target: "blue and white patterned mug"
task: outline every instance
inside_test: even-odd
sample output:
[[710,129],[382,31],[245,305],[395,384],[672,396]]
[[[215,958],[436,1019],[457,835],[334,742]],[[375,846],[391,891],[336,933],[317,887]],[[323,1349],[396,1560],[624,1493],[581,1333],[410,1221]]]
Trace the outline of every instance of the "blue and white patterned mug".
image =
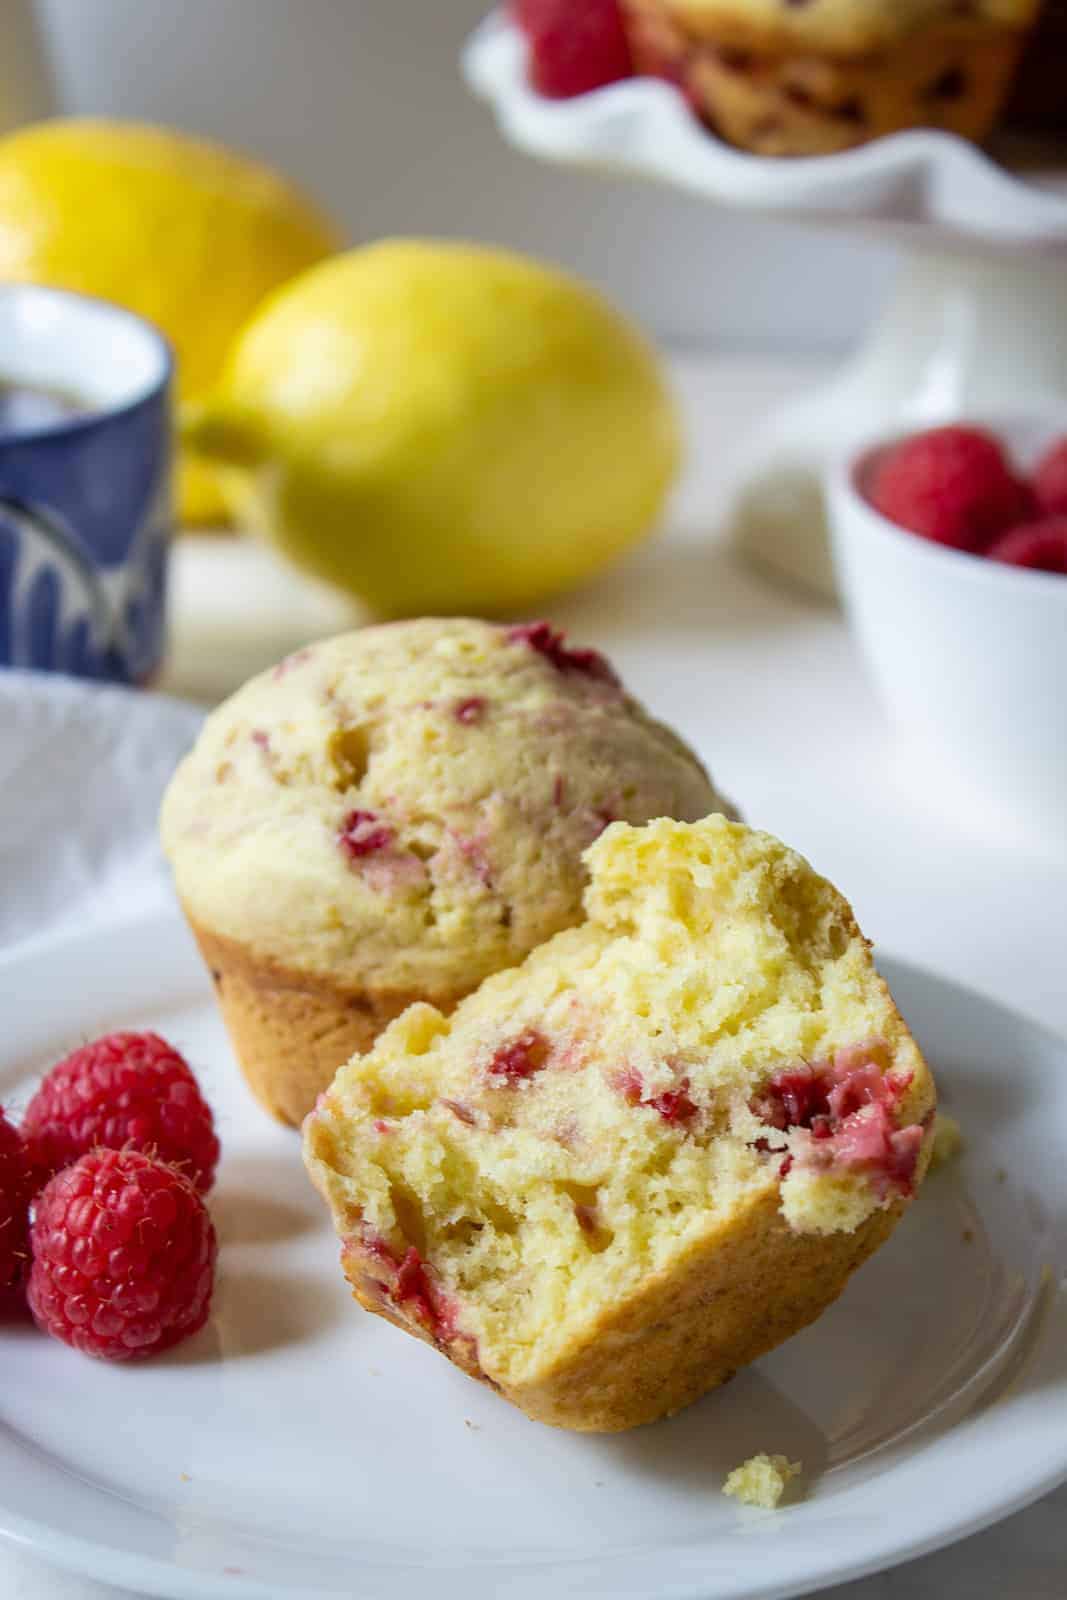
[[0,665],[64,672],[84,677],[139,684],[149,681],[160,664],[165,640],[166,567],[171,524],[171,354],[165,339],[150,324],[113,304],[35,285],[0,286]]

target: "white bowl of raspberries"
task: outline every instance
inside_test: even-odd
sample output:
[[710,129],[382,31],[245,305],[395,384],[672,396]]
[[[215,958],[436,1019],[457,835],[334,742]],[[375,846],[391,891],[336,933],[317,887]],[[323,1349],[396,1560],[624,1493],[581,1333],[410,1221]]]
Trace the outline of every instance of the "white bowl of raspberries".
[[941,787],[963,820],[993,821],[1058,852],[1067,852],[1067,422],[1019,418],[958,422],[870,443],[833,468],[828,483],[835,565],[849,618],[892,720],[922,754],[924,780]]
[[48,1072],[18,1120],[0,1107],[0,1312],[18,1315],[27,1309],[42,1332],[103,1360],[124,1361],[156,1355],[198,1332],[208,1318],[213,1290],[217,1247],[215,1231],[203,1198],[213,1182],[220,1151],[212,1114],[185,1059],[156,1033],[111,1033],[73,1052]]

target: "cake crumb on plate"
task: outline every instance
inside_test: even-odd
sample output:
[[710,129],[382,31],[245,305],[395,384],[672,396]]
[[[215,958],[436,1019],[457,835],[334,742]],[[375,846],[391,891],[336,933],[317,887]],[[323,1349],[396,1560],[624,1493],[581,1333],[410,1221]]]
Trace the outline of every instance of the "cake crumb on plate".
[[770,1509],[777,1507],[791,1480],[802,1472],[802,1462],[792,1462],[782,1454],[770,1455],[760,1452],[729,1473],[723,1486],[723,1493],[749,1505]]
[[955,1118],[938,1111],[935,1121],[933,1144],[930,1166],[932,1171],[953,1161],[959,1154],[963,1146],[964,1140],[959,1122]]

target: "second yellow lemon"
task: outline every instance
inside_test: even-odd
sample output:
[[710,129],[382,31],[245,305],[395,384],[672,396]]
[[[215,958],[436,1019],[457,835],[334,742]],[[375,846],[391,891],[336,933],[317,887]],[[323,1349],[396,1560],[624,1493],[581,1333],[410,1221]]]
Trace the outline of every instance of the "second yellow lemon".
[[[224,357],[236,333],[268,292],[338,248],[340,240],[332,225],[304,195],[272,170],[212,143],[166,129],[133,123],[83,119],[60,119],[27,127],[0,140],[0,281],[34,281],[110,299],[150,319],[169,337],[177,356],[179,398],[198,398],[217,381]],[[201,522],[223,515],[225,507],[211,472],[185,457],[180,468],[181,514],[186,521]]]
[[653,350],[594,290],[548,267],[503,251],[437,241],[389,241],[324,262],[271,298],[238,341],[221,384],[191,431],[196,445],[233,471],[226,478],[246,517],[304,568],[355,593],[383,616],[466,611],[489,614],[524,608],[592,573],[650,529],[674,476],[680,455],[676,414]]

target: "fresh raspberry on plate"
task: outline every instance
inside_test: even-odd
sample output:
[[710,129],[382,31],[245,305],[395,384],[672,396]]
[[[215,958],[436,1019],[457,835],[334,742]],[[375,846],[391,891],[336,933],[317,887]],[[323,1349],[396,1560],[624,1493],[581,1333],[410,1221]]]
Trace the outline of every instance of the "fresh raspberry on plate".
[[618,0],[515,0],[514,16],[529,40],[529,76],[534,89],[548,98],[571,98],[632,75],[631,57]]
[[902,527],[935,542],[970,552],[984,551],[999,534],[1029,517],[1033,508],[1033,493],[1015,474],[998,440],[982,429],[956,425],[932,429],[909,438],[885,450],[873,464],[866,487],[867,499],[881,514]]
[[1067,574],[1067,514],[1042,519],[1014,528],[995,542],[987,552],[990,559],[1017,566],[1058,574]]
[[141,1358],[161,1352],[201,1329],[207,1317],[212,1295],[217,1244],[213,1225],[197,1190],[173,1167],[133,1150],[99,1149],[80,1158],[53,1178],[37,1198],[31,1233],[32,1266],[28,1286],[29,1307],[42,1330],[88,1355],[115,1361]]
[[1041,511],[1049,515],[1067,515],[1067,436],[1054,443],[1045,453],[1034,472],[1033,483],[1036,500]]
[[202,1193],[210,1189],[220,1152],[211,1112],[186,1061],[155,1033],[120,1032],[108,1035],[74,1052],[50,1070],[28,1105],[21,1125],[41,1182],[96,1146],[117,1149],[127,1147],[155,1156],[178,1167]]
[[21,1135],[0,1109],[0,1301],[10,1291],[17,1289],[24,1279],[29,1257],[29,1208],[34,1185],[30,1161]]

